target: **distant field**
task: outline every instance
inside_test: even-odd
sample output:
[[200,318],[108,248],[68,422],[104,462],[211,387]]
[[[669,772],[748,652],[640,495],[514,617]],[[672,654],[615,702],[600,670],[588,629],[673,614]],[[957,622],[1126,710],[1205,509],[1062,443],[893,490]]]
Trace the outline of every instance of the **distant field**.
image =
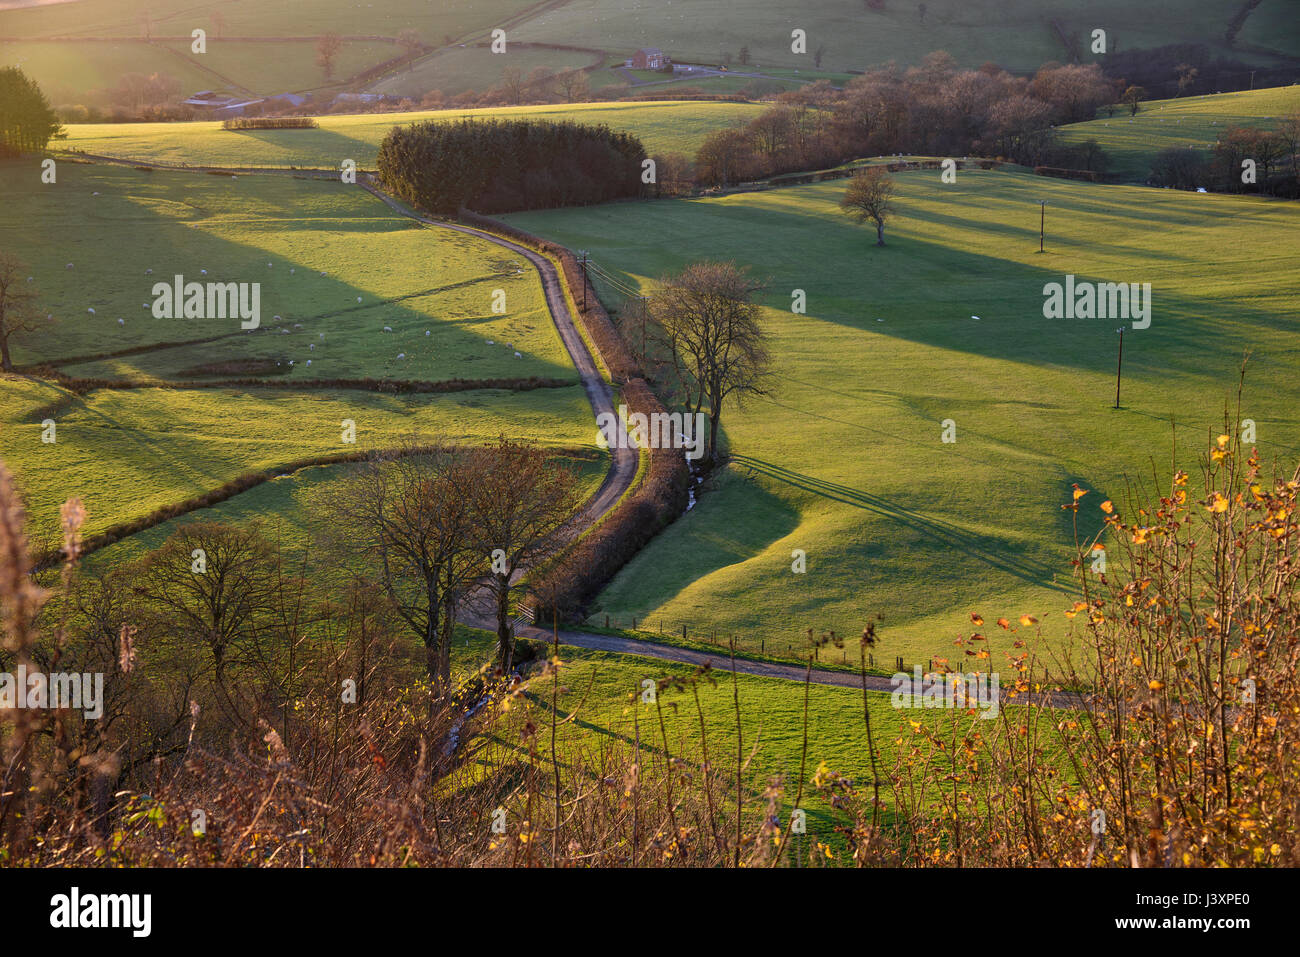
[[[990,60],[1013,70],[1032,70],[1049,61],[1066,59],[1065,51],[1050,23],[1055,19],[1066,32],[1088,38],[1095,27],[1104,27],[1120,50],[1202,40],[1216,52],[1224,52],[1220,40],[1235,6],[1204,0],[1135,5],[1124,0],[1096,0],[1084,6],[1069,0],[930,0],[923,23],[914,2],[890,2],[882,12],[872,12],[859,0],[824,0],[795,9],[783,0],[693,0],[650,7],[617,0],[573,0],[534,15],[511,33],[519,40],[574,44],[622,53],[654,45],[682,62],[736,62],[742,46],[748,46],[754,68],[811,68],[813,51],[825,45],[824,69],[838,72],[893,61],[909,66],[934,50],[948,50],[961,64],[976,67]],[[1250,36],[1263,47],[1294,54],[1300,42],[1289,0],[1266,0],[1251,16],[1269,20],[1274,29]],[[791,53],[791,30],[807,30],[807,54]],[[1232,54],[1246,61],[1261,55],[1255,49],[1242,49]]]
[[[165,73],[175,78],[186,94],[202,89],[234,90],[241,87],[259,94],[297,91],[324,86],[327,82],[316,60],[315,38],[332,31],[344,37],[371,37],[346,42],[338,55],[333,80],[339,81],[401,54],[392,41],[403,29],[414,28],[426,44],[436,47],[465,35],[481,33],[537,5],[524,0],[445,0],[432,9],[409,0],[374,0],[363,5],[345,0],[320,0],[307,7],[284,0],[268,3],[257,0],[227,0],[207,10],[181,0],[80,0],[72,3],[0,11],[0,37],[22,39],[39,37],[98,38],[79,42],[0,44],[0,65],[21,62],[56,104],[103,103],[92,91],[114,86],[125,73]],[[207,53],[191,54],[189,38],[196,27],[208,33]],[[277,43],[226,41],[224,37],[301,38]],[[100,42],[105,36],[121,42]]]
[[481,91],[501,85],[507,70],[518,70],[525,79],[534,69],[545,68],[557,73],[565,70],[590,67],[599,56],[575,51],[519,47],[511,48],[508,44],[505,54],[493,54],[489,48],[474,46],[441,50],[421,60],[411,69],[394,73],[367,88],[369,92],[384,93],[418,98],[429,91],[438,90],[449,96],[471,90]]
[[1134,118],[1124,111],[1113,116],[1061,128],[1062,140],[1073,143],[1095,138],[1110,157],[1110,171],[1129,181],[1144,182],[1148,177],[1154,156],[1164,148],[1189,147],[1209,152],[1221,132],[1231,126],[1275,128],[1279,117],[1300,111],[1300,85],[1259,90],[1146,102]]
[[[626,624],[632,616],[702,633],[736,634],[746,648],[797,646],[807,627],[855,635],[872,612],[887,616],[880,655],[902,654],[909,660],[946,652],[971,613],[1040,616],[1049,636],[1063,633],[1072,544],[1068,514],[1060,509],[1074,482],[1093,491],[1082,514],[1085,534],[1100,527],[1100,500],[1125,501],[1125,478],[1168,472],[1173,434],[1185,465],[1193,466],[1208,434],[1218,432],[1243,351],[1253,353],[1243,415],[1258,422],[1260,449],[1290,471],[1300,450],[1300,386],[1292,372],[1300,358],[1294,282],[1300,238],[1300,212],[1293,205],[1256,199],[1080,184],[1006,172],[964,172],[948,187],[932,172],[899,174],[898,214],[883,250],[836,208],[844,186],[830,183],[716,198],[519,214],[511,222],[579,249],[652,297],[656,277],[699,258],[734,259],[768,281],[765,316],[777,360],[771,395],[729,412],[725,435],[736,458],[694,509],[653,541],[604,591],[598,611]],[[1152,282],[1155,303],[1151,328],[1125,336],[1123,409],[1113,411],[1118,320],[1044,320],[1042,286],[1068,273],[1100,281]],[[1047,199],[1047,256],[1037,256],[1039,198]],[[807,291],[808,315],[788,311],[793,289]],[[792,550],[807,551],[808,573],[791,573]],[[957,443],[941,443],[941,422],[955,420]],[[1006,646],[1006,632],[994,629],[994,651]]]
[[[206,364],[260,359],[281,362],[280,368],[248,375],[287,383],[308,378],[475,379],[539,376],[574,382],[572,386],[522,392],[480,391],[435,395],[391,395],[328,388],[300,391],[256,388],[100,390],[80,399],[41,381],[0,378],[0,454],[17,473],[43,528],[56,519],[58,502],[72,493],[86,498],[92,531],[206,490],[244,472],[306,456],[343,451],[339,425],[345,417],[357,422],[357,447],[389,446],[413,432],[475,442],[503,433],[558,446],[593,446],[590,408],[544,305],[536,272],[492,243],[416,225],[357,188],[280,176],[229,178],[60,163],[56,185],[40,186],[35,164],[9,162],[0,176],[0,248],[15,252],[28,264],[43,307],[58,319],[46,333],[14,350],[17,363],[64,360],[144,346],[164,348],[63,366],[71,375],[176,379]],[[260,282],[263,327],[242,333],[236,320],[152,318],[153,285],[180,272],[187,280]],[[58,443],[42,444],[40,422],[50,416],[58,423]],[[496,289],[505,293],[506,314],[493,314],[490,302]],[[242,378],[237,370],[206,377]]]
[[68,138],[57,145],[93,153],[140,160],[198,165],[336,167],[347,157],[364,167],[373,167],[380,142],[393,126],[429,119],[454,121],[463,117],[535,117],[603,124],[638,135],[649,151],[678,151],[693,155],[705,137],[715,129],[747,121],[766,109],[760,104],[664,101],[639,103],[600,103],[426,112],[327,116],[319,118],[320,129],[255,131],[235,133],[222,130],[220,122],[68,125]]

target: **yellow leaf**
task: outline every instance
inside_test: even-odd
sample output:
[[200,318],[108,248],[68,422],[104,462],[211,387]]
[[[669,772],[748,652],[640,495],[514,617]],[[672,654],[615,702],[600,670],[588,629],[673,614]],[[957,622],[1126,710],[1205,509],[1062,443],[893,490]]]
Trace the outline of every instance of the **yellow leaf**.
[[1109,500],[1104,500],[1099,506],[1104,513],[1109,514],[1113,513],[1113,503]]
[[1038,623],[1038,619],[1030,615],[1027,614],[1020,616],[1019,620],[1020,624],[1027,627]]

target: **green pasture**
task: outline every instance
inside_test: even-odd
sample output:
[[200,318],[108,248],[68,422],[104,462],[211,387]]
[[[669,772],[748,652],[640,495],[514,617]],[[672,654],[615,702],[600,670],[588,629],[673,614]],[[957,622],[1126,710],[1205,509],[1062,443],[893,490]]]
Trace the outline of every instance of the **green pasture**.
[[[1256,421],[1261,452],[1290,472],[1299,449],[1295,272],[1300,216],[1292,205],[1260,199],[1074,183],[1021,173],[962,171],[952,186],[928,171],[898,174],[897,210],[884,249],[838,210],[842,181],[723,197],[519,214],[511,222],[577,249],[653,297],[656,278],[699,258],[736,259],[766,281],[764,318],[776,359],[769,394],[727,411],[724,436],[734,457],[693,510],[660,535],[605,590],[593,620],[664,620],[668,631],[735,633],[745,648],[794,646],[808,628],[856,635],[870,614],[885,615],[879,658],[917,660],[953,653],[951,639],[970,630],[971,611],[992,619],[1033,614],[1053,641],[1064,632],[1071,593],[1073,534],[1067,510],[1074,482],[1091,491],[1079,515],[1085,537],[1100,529],[1099,502],[1109,497],[1125,512],[1127,481],[1170,473],[1175,437],[1178,463],[1190,467],[1222,424],[1244,352],[1252,354],[1242,417]],[[1083,280],[1152,283],[1151,328],[1126,331],[1122,407],[1114,410],[1118,320],[1050,320],[1042,317],[1044,283],[1063,282],[1067,272]],[[1014,638],[1006,630],[985,628],[996,660]],[[1047,201],[1047,254],[1038,256],[1039,199]],[[807,315],[789,311],[795,289],[807,293]],[[807,573],[792,572],[793,551],[806,552]],[[940,441],[948,418],[956,424],[956,443]]]
[[1166,148],[1187,147],[1203,151],[1207,156],[1224,129],[1236,126],[1276,129],[1280,118],[1300,111],[1300,85],[1257,90],[1144,102],[1136,116],[1130,116],[1127,109],[1117,109],[1114,116],[1066,126],[1060,130],[1062,140],[1069,144],[1095,138],[1109,159],[1108,171],[1127,181],[1145,182],[1149,176],[1155,155]]
[[427,120],[455,121],[464,118],[539,118],[601,124],[637,135],[650,153],[675,151],[693,155],[708,134],[719,128],[748,121],[763,111],[763,105],[742,103],[657,101],[630,103],[622,102],[377,114],[325,116],[318,118],[319,129],[226,132],[217,121],[185,123],[92,124],[68,125],[68,138],[55,146],[140,161],[231,166],[285,166],[338,168],[344,159],[352,159],[363,168],[373,168],[380,142],[392,127]]

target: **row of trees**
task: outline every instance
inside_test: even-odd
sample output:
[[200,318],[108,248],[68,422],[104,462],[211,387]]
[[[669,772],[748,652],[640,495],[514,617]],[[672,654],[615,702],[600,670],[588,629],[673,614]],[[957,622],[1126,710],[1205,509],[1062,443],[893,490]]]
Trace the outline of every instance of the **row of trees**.
[[13,155],[44,150],[51,139],[61,135],[62,128],[55,113],[37,84],[18,67],[0,68],[0,155]]
[[399,197],[418,206],[453,216],[462,206],[486,213],[590,204],[642,195],[643,146],[636,137],[601,126],[530,120],[462,121],[454,123],[425,122],[392,129],[381,144],[377,166],[387,187]]
[[777,105],[743,127],[718,131],[708,136],[695,157],[696,179],[704,185],[723,186],[745,179],[833,165],[858,156],[903,153],[946,156],[1003,156],[1025,164],[1102,170],[1105,160],[1097,146],[1064,146],[1057,141],[1055,126],[1093,118],[1099,108],[1117,101],[1124,91],[1095,65],[1046,65],[1031,78],[1016,77],[991,64],[976,70],[959,69],[951,55],[941,51],[928,55],[921,65],[906,70],[890,64],[853,78],[841,92],[822,82],[779,96]]
[[1288,198],[1300,198],[1300,114],[1293,114],[1281,121],[1276,130],[1248,127],[1231,127],[1222,132],[1208,156],[1203,151],[1187,147],[1174,147],[1162,151],[1154,157],[1151,175],[1151,184],[1182,189],[1204,188],[1222,192],[1256,192]]

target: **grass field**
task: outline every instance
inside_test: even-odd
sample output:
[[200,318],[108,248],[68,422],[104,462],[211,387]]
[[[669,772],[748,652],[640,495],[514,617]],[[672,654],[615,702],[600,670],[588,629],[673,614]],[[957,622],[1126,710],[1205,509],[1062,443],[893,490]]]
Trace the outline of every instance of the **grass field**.
[[[1119,0],[1096,0],[1085,7],[1061,0],[931,0],[923,23],[913,2],[889,2],[881,13],[868,10],[860,0],[827,0],[795,10],[780,0],[749,0],[741,8],[729,0],[698,0],[655,8],[613,0],[572,0],[529,18],[510,34],[520,40],[562,43],[628,52],[642,46],[658,47],[680,62],[722,63],[728,54],[735,65],[741,46],[748,46],[755,68],[811,68],[813,50],[825,45],[824,69],[841,72],[891,61],[912,65],[934,50],[948,50],[961,64],[976,67],[991,60],[1013,70],[1032,70],[1047,62],[1068,59],[1050,21],[1058,21],[1065,31],[1087,39],[1095,27],[1105,27],[1117,48],[1129,49],[1192,41],[1206,42],[1215,52],[1223,52],[1221,38],[1234,8],[1210,0],[1168,1],[1139,8]],[[1253,15],[1276,25],[1266,36],[1252,35],[1263,49],[1293,53],[1297,45],[1295,17],[1287,17],[1288,0],[1266,0]],[[807,54],[791,53],[791,30],[807,30]],[[1262,55],[1254,50],[1234,50],[1232,55],[1249,60]]]
[[71,125],[63,146],[87,152],[149,162],[186,163],[191,165],[337,167],[345,157],[353,159],[363,168],[373,166],[380,142],[393,126],[431,119],[454,121],[464,117],[537,117],[606,125],[638,135],[649,152],[678,151],[691,155],[712,130],[751,119],[765,109],[760,104],[664,101],[639,103],[602,103],[319,117],[319,129],[230,132],[222,130],[220,122]]
[[1144,182],[1148,178],[1155,155],[1165,148],[1189,147],[1205,151],[1207,156],[1222,131],[1233,126],[1276,128],[1279,117],[1300,111],[1300,85],[1248,91],[1147,102],[1136,116],[1130,117],[1125,110],[1112,117],[1061,127],[1061,139],[1069,144],[1095,138],[1111,160],[1108,171],[1127,181]]
[[[401,54],[393,41],[401,31],[412,27],[429,46],[439,46],[471,33],[477,35],[532,8],[528,0],[454,0],[417,10],[411,0],[376,0],[358,12],[358,4],[335,0],[313,3],[309,12],[292,3],[259,3],[252,0],[228,0],[209,10],[176,0],[146,3],[141,0],[80,0],[76,2],[23,9],[0,9],[0,37],[28,40],[57,37],[57,42],[0,44],[0,64],[19,62],[37,79],[55,104],[102,103],[104,98],[93,93],[114,85],[124,73],[166,73],[177,79],[186,94],[202,89],[247,89],[260,94],[314,89],[328,84],[316,62],[315,39],[326,32],[365,39],[348,39],[337,57],[334,80],[343,79]],[[196,27],[208,33],[207,53],[192,54],[189,38]],[[239,38],[258,38],[260,42],[240,42]]]
[[[61,367],[72,375],[134,379],[204,377],[196,365],[274,358],[281,368],[247,375],[290,382],[312,378],[478,379],[538,376],[573,382],[571,386],[522,392],[474,391],[435,395],[396,395],[334,389],[101,389],[79,399],[46,382],[4,378],[0,454],[17,473],[43,528],[56,520],[58,503],[73,493],[86,498],[91,532],[209,489],[242,473],[306,456],[342,452],[339,422],[348,417],[357,423],[357,448],[390,446],[412,433],[476,442],[505,432],[556,446],[592,447],[594,436],[585,395],[545,308],[536,272],[485,240],[415,225],[356,187],[276,176],[230,178],[61,163],[56,184],[41,186],[35,164],[10,162],[0,178],[0,248],[17,252],[29,267],[43,306],[58,322],[14,350],[17,363],[84,359]],[[214,281],[259,282],[262,289],[262,328],[241,333],[237,320],[152,318],[152,285],[177,273],[201,282],[203,268]],[[58,421],[58,442],[42,444],[39,423],[48,416]],[[492,313],[492,295],[504,291],[506,313]],[[150,350],[113,358],[105,354],[142,346]]]
[[514,47],[508,45],[505,53],[495,54],[487,47],[471,46],[442,49],[422,59],[411,69],[394,73],[367,88],[369,92],[384,93],[418,98],[429,91],[438,90],[449,96],[472,90],[482,91],[501,84],[507,70],[516,70],[525,78],[535,69],[544,68],[557,73],[567,70],[590,67],[601,58],[599,54],[542,48]]
[[[807,627],[856,634],[869,614],[885,613],[883,655],[919,659],[948,652],[950,640],[969,624],[968,613],[1038,615],[1050,637],[1062,634],[1073,551],[1067,502],[1073,482],[1093,490],[1080,517],[1087,534],[1098,528],[1103,497],[1124,506],[1126,477],[1168,473],[1174,435],[1182,464],[1193,465],[1209,431],[1218,434],[1243,352],[1253,353],[1243,416],[1255,419],[1264,456],[1293,464],[1300,442],[1294,362],[1300,358],[1293,285],[1300,216],[1292,205],[1254,199],[1078,184],[1007,172],[962,172],[955,185],[942,186],[937,173],[899,174],[898,215],[883,249],[837,210],[844,185],[832,183],[717,198],[515,215],[515,224],[579,249],[652,295],[655,277],[697,258],[734,258],[767,280],[765,319],[777,360],[770,395],[729,414],[724,431],[736,458],[694,510],[653,541],[604,591],[599,612],[736,635],[747,647],[796,645]],[[1043,284],[1069,273],[1097,281],[1152,282],[1152,327],[1126,335],[1122,409],[1113,410],[1118,321],[1043,319]],[[1036,255],[1039,199],[1047,199],[1047,256]],[[788,311],[794,289],[807,291],[808,315]],[[807,574],[790,571],[794,549],[807,551]],[[944,419],[957,423],[956,444],[940,442]]]

